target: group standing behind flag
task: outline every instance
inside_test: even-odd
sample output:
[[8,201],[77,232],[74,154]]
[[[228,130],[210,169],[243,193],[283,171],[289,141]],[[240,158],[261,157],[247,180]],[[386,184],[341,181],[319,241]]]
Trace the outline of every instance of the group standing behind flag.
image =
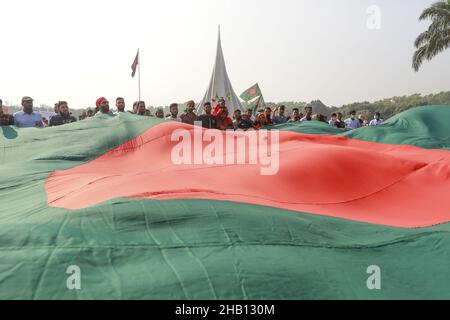
[[[196,103],[192,100],[185,102],[186,108],[183,113],[179,114],[179,106],[176,102],[169,106],[169,114],[165,116],[163,108],[157,108],[154,117],[194,125],[196,121],[200,121],[203,128],[224,130],[237,129],[247,130],[258,129],[269,126],[286,123],[314,121],[324,122],[335,128],[355,129],[367,126],[377,126],[384,123],[380,113],[376,113],[373,120],[369,122],[361,115],[357,118],[355,111],[350,112],[349,118],[343,120],[342,113],[333,113],[329,122],[324,115],[314,114],[312,106],[306,106],[302,114],[298,108],[293,108],[290,115],[286,115],[286,107],[282,105],[278,106],[273,110],[269,107],[258,109],[250,107],[244,112],[237,110],[230,114],[224,98],[220,98],[217,105],[213,107],[210,102],[204,103],[202,114],[196,115]],[[56,114],[47,119],[33,109],[33,99],[26,95],[22,99],[22,111],[16,112],[13,116],[3,112],[2,101],[0,99],[0,126],[14,125],[20,128],[56,126],[72,123],[78,120],[70,113],[67,101],[61,101],[55,104]],[[107,115],[112,116],[125,112],[126,107],[124,98],[117,97],[115,103],[117,109],[114,113],[110,108],[109,101],[104,97],[100,97],[95,101],[96,110],[89,109],[83,112],[80,120],[95,116]],[[153,116],[144,101],[135,101],[133,105],[133,111],[127,112],[140,116]],[[255,87],[256,93],[252,91],[248,94],[261,94],[259,87]]]

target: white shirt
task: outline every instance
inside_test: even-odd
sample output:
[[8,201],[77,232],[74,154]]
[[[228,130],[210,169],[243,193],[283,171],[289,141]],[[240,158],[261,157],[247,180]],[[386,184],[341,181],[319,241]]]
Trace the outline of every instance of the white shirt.
[[181,120],[178,114],[177,117],[178,118],[173,118],[172,115],[169,116],[164,119],[169,120],[171,120],[179,122],[181,122]]
[[374,119],[369,123],[369,126],[373,126],[382,125],[384,123],[383,119],[378,119],[380,120]]

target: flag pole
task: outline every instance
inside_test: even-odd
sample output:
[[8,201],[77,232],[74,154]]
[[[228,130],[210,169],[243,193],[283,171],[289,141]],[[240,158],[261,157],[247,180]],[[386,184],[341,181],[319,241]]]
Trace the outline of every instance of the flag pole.
[[141,67],[140,63],[141,65],[140,56],[140,50],[138,47],[138,87],[139,97],[138,101],[141,101],[141,88],[140,73]]

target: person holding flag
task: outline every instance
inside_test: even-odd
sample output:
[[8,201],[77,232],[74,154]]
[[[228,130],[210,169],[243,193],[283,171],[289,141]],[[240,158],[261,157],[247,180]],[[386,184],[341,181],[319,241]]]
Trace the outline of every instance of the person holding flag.
[[286,106],[282,105],[278,107],[273,111],[273,117],[272,117],[274,125],[275,124],[282,124],[288,122],[289,119],[290,118],[285,115],[285,107]]
[[253,122],[257,119],[255,118],[254,114],[253,116],[254,112],[253,108],[249,107],[246,111],[246,113],[248,117],[248,119],[252,121]]
[[226,108],[226,103],[224,98],[223,97],[219,99],[218,103],[214,108],[212,114],[215,118],[216,117],[221,114],[222,110]]
[[252,114],[248,116],[254,120],[255,120],[254,113],[255,115],[259,108],[265,108],[265,103],[258,83],[255,84],[243,92],[240,96],[240,98],[246,102],[249,108],[247,110],[251,109],[253,113],[253,114]]

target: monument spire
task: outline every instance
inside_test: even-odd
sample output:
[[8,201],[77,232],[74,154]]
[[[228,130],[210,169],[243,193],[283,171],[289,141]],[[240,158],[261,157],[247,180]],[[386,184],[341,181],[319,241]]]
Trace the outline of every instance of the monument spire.
[[197,106],[197,114],[201,114],[203,108],[203,104],[210,101],[213,105],[217,102],[217,98],[224,98],[230,114],[232,114],[236,109],[243,111],[243,108],[241,104],[239,99],[235,93],[232,86],[227,72],[222,48],[221,41],[220,24],[218,27],[218,38],[216,56],[216,60],[214,65],[213,72],[211,79],[210,84],[203,99]]

